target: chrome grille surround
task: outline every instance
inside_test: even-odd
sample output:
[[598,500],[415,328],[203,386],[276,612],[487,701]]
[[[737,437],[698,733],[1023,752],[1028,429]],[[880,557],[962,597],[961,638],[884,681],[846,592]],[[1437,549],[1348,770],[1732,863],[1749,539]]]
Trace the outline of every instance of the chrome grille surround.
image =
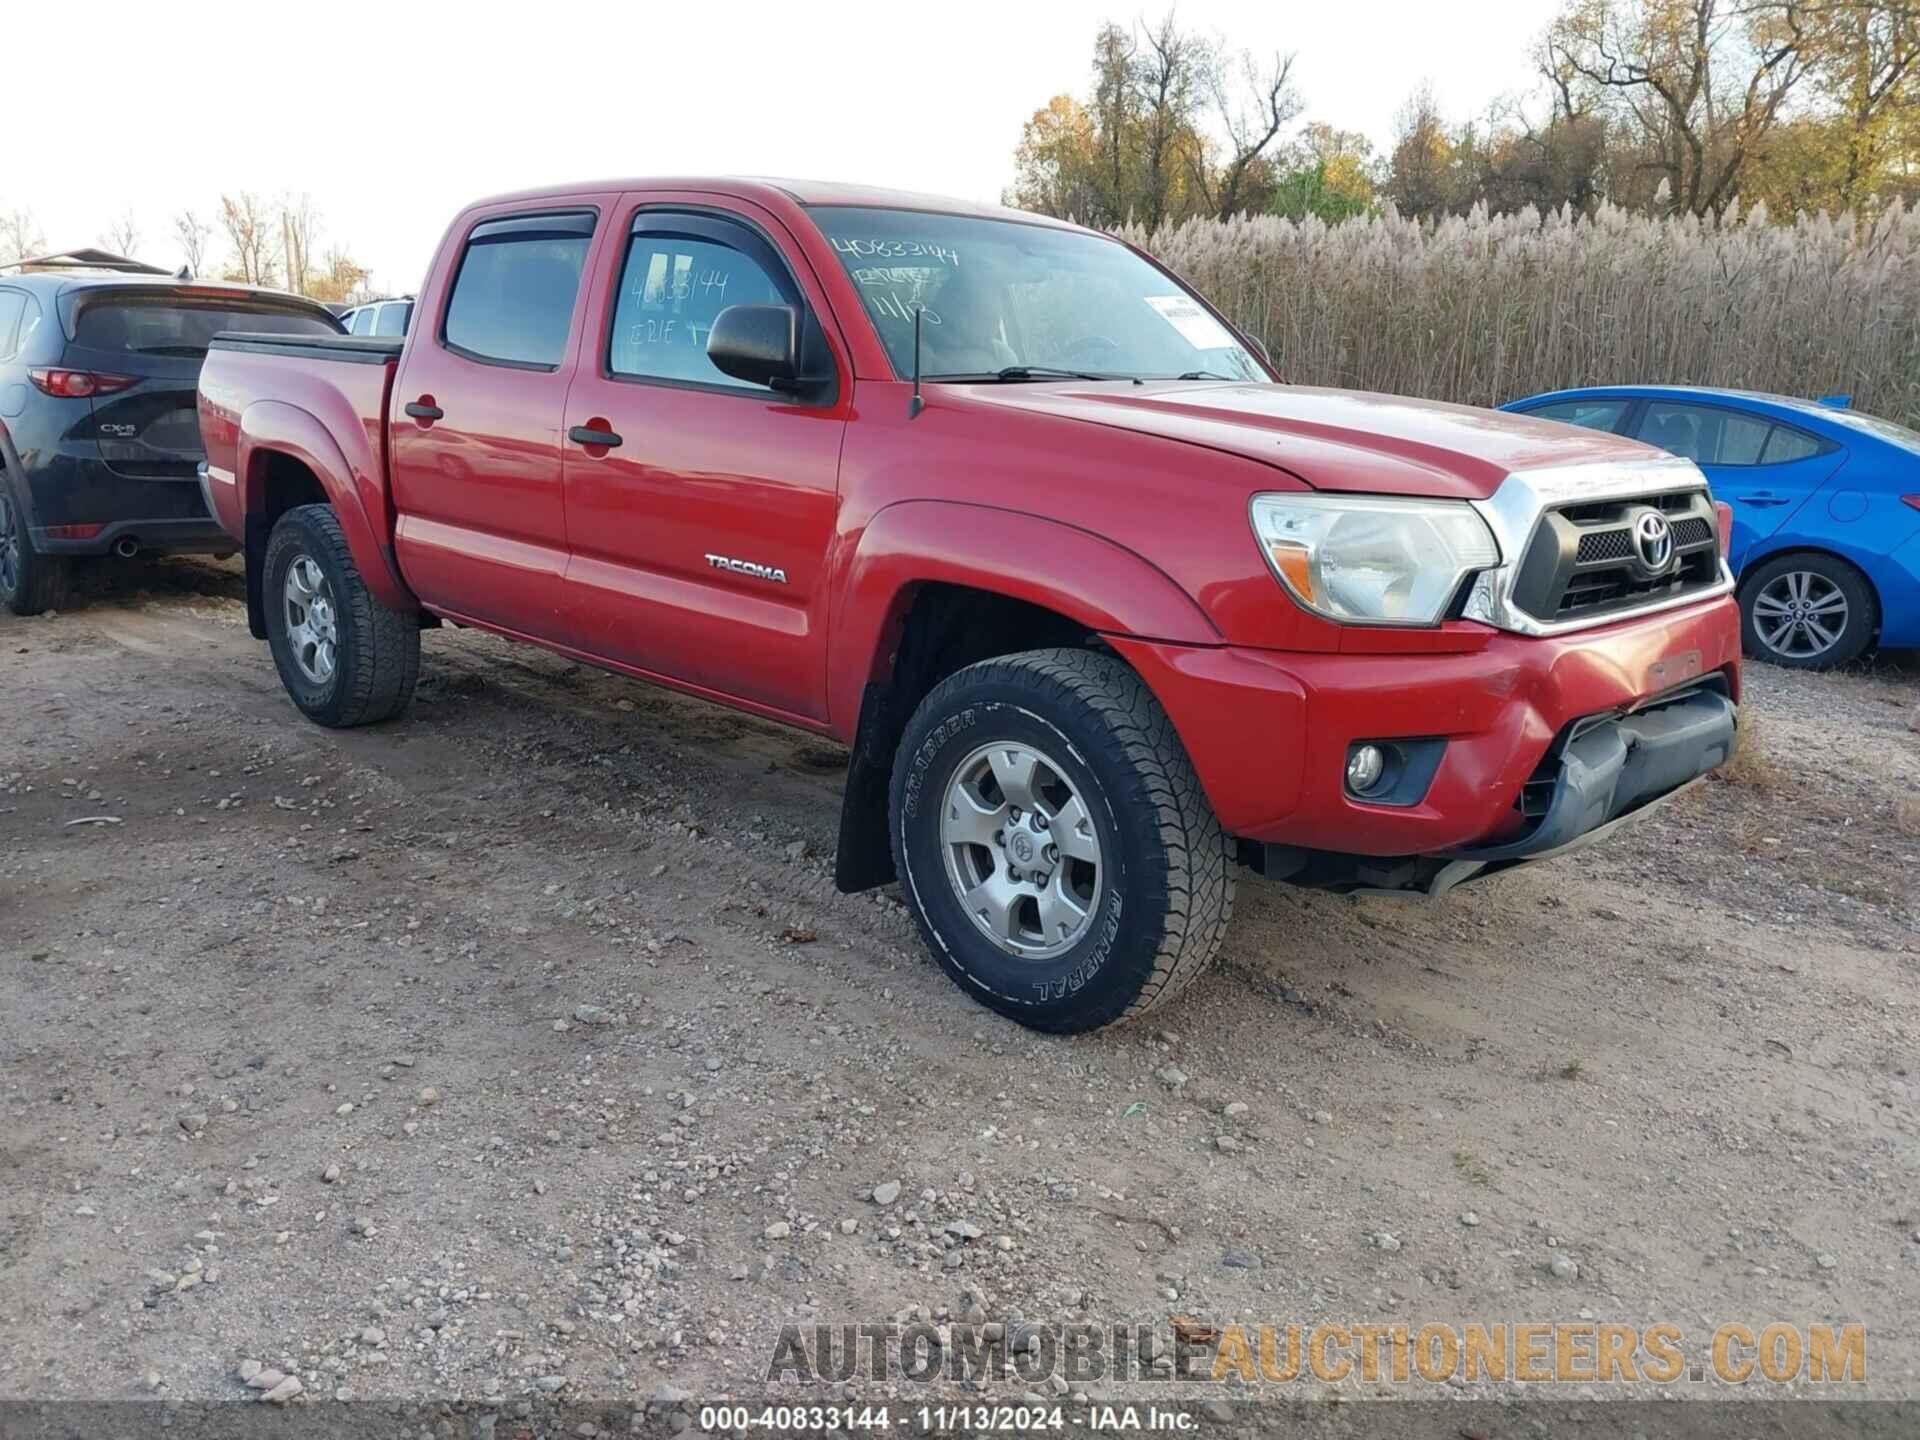
[[1515,603],[1514,588],[1521,567],[1548,513],[1566,507],[1696,492],[1711,498],[1705,477],[1693,462],[1666,455],[1637,461],[1592,463],[1513,472],[1489,499],[1470,502],[1492,530],[1501,552],[1502,564],[1477,576],[1462,612],[1463,617],[1515,633],[1542,636],[1570,633],[1692,605],[1731,593],[1735,583],[1723,557],[1715,556],[1715,582],[1637,605],[1565,619],[1543,620]]

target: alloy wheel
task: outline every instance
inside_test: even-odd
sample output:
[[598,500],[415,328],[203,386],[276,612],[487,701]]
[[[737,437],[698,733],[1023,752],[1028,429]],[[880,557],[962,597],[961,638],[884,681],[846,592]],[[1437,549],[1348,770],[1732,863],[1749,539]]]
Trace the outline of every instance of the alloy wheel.
[[1829,578],[1816,571],[1788,571],[1773,578],[1753,599],[1754,630],[1765,647],[1782,657],[1805,660],[1821,656],[1838,645],[1846,631],[1851,612],[1845,592]]
[[323,571],[309,555],[297,553],[288,568],[282,590],[288,642],[296,664],[306,680],[318,685],[328,684],[335,671],[337,659],[337,610],[332,588]]
[[960,762],[949,780],[941,816],[941,839],[948,877],[963,909],[982,932],[1007,955],[1044,961],[1067,951],[1083,937],[1099,904],[1104,879],[1100,839],[1085,801],[1059,764],[1044,751],[1024,743],[998,742],[977,748]]

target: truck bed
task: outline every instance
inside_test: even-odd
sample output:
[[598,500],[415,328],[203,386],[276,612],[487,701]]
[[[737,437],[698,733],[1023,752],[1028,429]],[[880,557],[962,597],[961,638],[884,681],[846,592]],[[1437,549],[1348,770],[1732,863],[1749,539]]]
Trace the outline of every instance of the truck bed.
[[255,332],[229,331],[216,334],[209,346],[210,350],[242,351],[353,363],[381,365],[397,361],[404,345],[404,337],[371,337],[340,335],[296,335]]

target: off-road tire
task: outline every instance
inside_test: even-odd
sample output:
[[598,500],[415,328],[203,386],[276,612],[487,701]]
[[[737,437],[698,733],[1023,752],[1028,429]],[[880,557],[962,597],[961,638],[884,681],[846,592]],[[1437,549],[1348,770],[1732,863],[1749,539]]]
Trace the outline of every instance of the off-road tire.
[[16,616],[32,616],[65,606],[70,590],[72,563],[70,557],[46,554],[34,548],[25,512],[12,488],[5,469],[0,467],[0,545],[11,544],[11,564],[0,564],[0,601]]
[[[1857,568],[1836,556],[1815,552],[1793,552],[1772,558],[1746,572],[1741,579],[1739,594],[1743,648],[1750,657],[1782,667],[1818,671],[1836,668],[1854,662],[1868,648],[1879,626],[1878,600],[1869,581]],[[1762,634],[1755,605],[1774,583],[1797,573],[1815,577],[1843,598],[1847,607],[1844,628],[1831,646],[1815,654],[1784,653],[1767,642]]]
[[[283,684],[299,709],[317,723],[334,728],[347,728],[384,721],[404,711],[412,698],[420,667],[420,631],[417,613],[390,609],[371,596],[356,568],[335,512],[325,504],[308,504],[283,513],[273,527],[263,555],[263,587],[269,643]],[[293,655],[284,593],[288,571],[303,554],[317,564],[330,586],[337,614],[336,658],[331,676],[321,684],[303,674]]]
[[[1174,997],[1216,958],[1230,921],[1235,891],[1234,856],[1172,723],[1142,681],[1116,657],[1091,651],[1053,648],[986,661],[962,669],[933,688],[910,720],[894,762],[888,822],[897,875],[929,948],[962,990],[1030,1029],[1074,1034],[1138,1016]],[[1009,955],[975,925],[949,875],[941,833],[942,808],[958,768],[982,745],[1004,742],[1036,746],[1058,759],[1065,777],[1085,802],[1100,841],[1103,884],[1084,932],[1070,950],[1050,960]]]

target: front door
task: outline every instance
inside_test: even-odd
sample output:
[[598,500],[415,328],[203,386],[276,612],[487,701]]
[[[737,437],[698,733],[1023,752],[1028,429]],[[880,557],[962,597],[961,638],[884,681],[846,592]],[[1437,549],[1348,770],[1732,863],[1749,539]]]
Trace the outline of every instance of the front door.
[[[661,205],[634,195],[610,239],[620,252],[599,269],[591,311],[600,318],[567,398],[564,466],[572,623],[586,648],[639,670],[789,717],[825,719],[826,563],[836,521],[838,460],[851,397],[850,375],[820,323],[826,312],[810,272],[768,216]],[[739,303],[799,306],[815,365],[834,382],[799,398],[727,377],[706,357],[706,339],[720,310]]]
[[1728,562],[1738,575],[1754,545],[1773,535],[1836,470],[1846,453],[1826,441],[1763,414],[1698,403],[1650,400],[1639,422],[1639,438],[1699,464],[1716,499],[1729,503],[1734,520]]
[[420,298],[420,321],[395,380],[390,405],[390,471],[397,512],[396,557],[408,584],[430,609],[550,641],[565,641],[563,592],[567,539],[562,481],[561,423],[574,370],[578,317],[600,212],[586,203],[532,213],[483,212]]

